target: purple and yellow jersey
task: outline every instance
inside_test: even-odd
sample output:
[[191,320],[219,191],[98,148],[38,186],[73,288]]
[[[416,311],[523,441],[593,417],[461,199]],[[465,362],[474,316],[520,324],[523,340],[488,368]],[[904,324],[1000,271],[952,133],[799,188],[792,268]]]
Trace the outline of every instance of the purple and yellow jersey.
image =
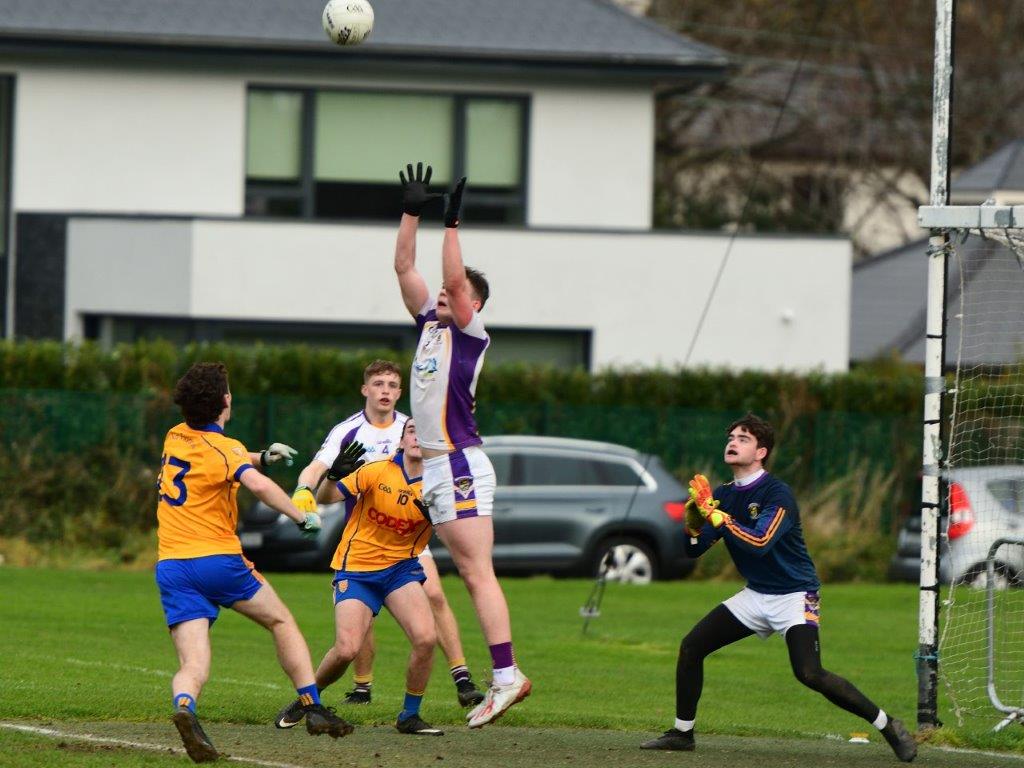
[[428,542],[431,534],[431,523],[414,501],[422,499],[422,481],[420,477],[409,478],[405,471],[403,455],[400,451],[393,458],[364,465],[337,484],[345,500],[356,499],[330,567],[336,571],[377,571],[418,556]]
[[169,430],[165,438],[158,485],[158,560],[187,559],[223,554],[241,554],[242,550],[236,531],[238,515],[237,491],[241,474],[252,468],[248,451],[240,442],[224,435],[221,427],[214,423],[195,430],[183,422]]
[[440,325],[436,312],[436,300],[430,299],[415,319],[421,335],[412,366],[411,404],[420,446],[428,448],[449,451],[481,444],[474,416],[476,386],[490,340],[479,314],[474,311],[471,321],[464,329],[452,323]]

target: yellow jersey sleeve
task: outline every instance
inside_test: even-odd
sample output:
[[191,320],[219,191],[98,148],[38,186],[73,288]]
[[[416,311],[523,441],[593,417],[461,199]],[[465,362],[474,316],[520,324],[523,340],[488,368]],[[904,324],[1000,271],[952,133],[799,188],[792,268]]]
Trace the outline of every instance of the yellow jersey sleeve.
[[222,456],[225,470],[225,479],[238,482],[242,473],[248,469],[253,469],[248,450],[241,442],[218,433],[211,433],[205,436],[212,447]]
[[366,492],[372,488],[381,472],[382,466],[387,462],[379,461],[363,465],[354,472],[341,479],[338,483],[339,489],[346,500],[354,500],[361,494]]

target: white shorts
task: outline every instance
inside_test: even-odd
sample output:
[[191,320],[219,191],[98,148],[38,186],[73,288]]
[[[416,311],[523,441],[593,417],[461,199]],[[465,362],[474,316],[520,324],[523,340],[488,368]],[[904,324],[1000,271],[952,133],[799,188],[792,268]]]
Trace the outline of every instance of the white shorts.
[[495,472],[486,454],[477,445],[443,455],[424,459],[422,493],[431,521],[435,526],[458,519],[491,515],[496,484]]
[[783,636],[790,627],[804,624],[818,626],[820,621],[820,600],[818,592],[798,592],[783,594],[763,594],[745,587],[741,592],[724,601],[724,605],[742,624],[757,633],[763,640],[777,632]]
[[429,546],[425,546],[421,552],[419,553],[418,557],[428,557],[433,558],[433,554],[429,548]]

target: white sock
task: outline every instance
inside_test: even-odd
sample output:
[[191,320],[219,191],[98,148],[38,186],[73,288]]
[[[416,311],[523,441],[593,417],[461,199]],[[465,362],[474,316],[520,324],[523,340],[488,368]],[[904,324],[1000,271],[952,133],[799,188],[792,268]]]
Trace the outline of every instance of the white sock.
[[492,683],[500,685],[509,685],[515,682],[515,666],[511,666],[509,667],[493,669],[493,678]]
[[678,730],[683,732],[692,731],[694,728],[695,721],[691,720],[683,720],[676,718],[674,727]]
[[887,726],[888,722],[888,717],[884,710],[880,709],[878,715],[873,722],[873,726],[879,730],[883,729]]

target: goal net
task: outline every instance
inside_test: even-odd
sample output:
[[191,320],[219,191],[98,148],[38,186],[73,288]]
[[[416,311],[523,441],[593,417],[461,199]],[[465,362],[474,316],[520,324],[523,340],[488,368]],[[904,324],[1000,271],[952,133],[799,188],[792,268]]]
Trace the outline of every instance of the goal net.
[[946,291],[947,312],[946,365],[955,367],[946,405],[948,443],[941,469],[946,497],[940,524],[942,600],[939,627],[939,672],[946,696],[945,708],[961,725],[993,723],[1024,708],[1024,549],[1024,228],[951,229]]

